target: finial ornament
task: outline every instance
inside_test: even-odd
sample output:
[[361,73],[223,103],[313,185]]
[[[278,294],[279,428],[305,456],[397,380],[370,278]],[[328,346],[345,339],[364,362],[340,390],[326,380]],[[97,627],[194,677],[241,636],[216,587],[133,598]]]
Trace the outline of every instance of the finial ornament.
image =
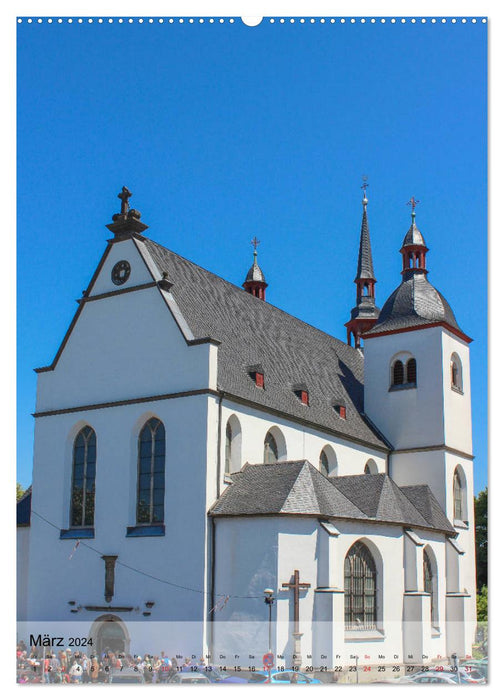
[[415,208],[418,203],[420,203],[420,200],[416,200],[414,196],[412,196],[410,200],[406,203],[407,206],[411,206],[412,209],[411,214],[413,220],[415,217]]
[[120,200],[121,198],[121,214],[126,214],[129,210],[129,198],[133,195],[126,186],[123,186],[121,192],[117,195]]
[[259,241],[255,235],[251,242],[251,246],[252,244],[254,248],[254,256],[257,256],[257,248],[260,243],[260,239]]
[[368,202],[367,195],[367,188],[369,185],[368,181],[368,177],[367,175],[363,175],[362,177],[363,183],[361,186],[361,190],[362,189],[364,193],[362,202],[365,206]]

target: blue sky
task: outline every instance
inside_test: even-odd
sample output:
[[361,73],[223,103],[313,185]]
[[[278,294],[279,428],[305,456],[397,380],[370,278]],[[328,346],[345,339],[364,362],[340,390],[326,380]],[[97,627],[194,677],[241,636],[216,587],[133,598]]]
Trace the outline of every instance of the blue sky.
[[354,279],[360,227],[361,174],[369,175],[369,217],[379,306],[400,282],[400,245],[410,221],[406,201],[413,195],[420,200],[416,221],[427,242],[429,279],[451,303],[461,328],[471,337],[475,487],[478,492],[487,483],[486,407],[487,299],[486,24],[463,24],[282,24],[263,21],[258,28],[245,27],[238,18],[235,23],[193,24],[19,24],[18,33],[18,479],[27,486],[31,478],[36,377],[32,369],[51,362],[77,307],[75,301],[89,282],[110,234],[105,227],[120,204],[116,196],[124,183],[134,194],[130,204],[141,211],[151,238],[239,285],[252,261],[251,237],[260,238],[259,260],[268,281],[269,302],[344,340],[346,322],[355,300]]

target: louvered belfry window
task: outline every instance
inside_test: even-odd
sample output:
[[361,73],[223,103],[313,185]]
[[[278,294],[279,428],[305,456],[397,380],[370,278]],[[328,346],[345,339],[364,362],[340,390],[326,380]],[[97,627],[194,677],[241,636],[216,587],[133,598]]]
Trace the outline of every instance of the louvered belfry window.
[[412,384],[416,384],[417,378],[417,372],[416,359],[412,358],[408,360],[406,367],[407,383]]
[[400,385],[404,383],[404,368],[403,363],[398,359],[393,366],[393,385]]
[[78,434],[74,442],[72,479],[71,522],[71,527],[92,527],[94,523],[95,489],[96,461],[96,435],[92,427],[86,426]]
[[164,522],[165,463],[165,430],[162,422],[155,418],[151,418],[144,426],[139,436],[137,510],[137,524],[160,524]]
[[350,630],[368,630],[376,628],[376,568],[374,560],[368,547],[361,542],[356,542],[349,551],[345,559],[344,572],[345,618],[345,629]]

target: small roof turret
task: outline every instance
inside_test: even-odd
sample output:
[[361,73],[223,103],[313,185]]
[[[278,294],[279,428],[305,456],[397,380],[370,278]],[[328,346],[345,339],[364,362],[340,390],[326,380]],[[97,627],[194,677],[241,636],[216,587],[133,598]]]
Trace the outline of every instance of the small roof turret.
[[265,290],[268,285],[267,284],[263,273],[257,261],[257,246],[261,243],[255,236],[251,242],[254,247],[254,261],[248,272],[245,280],[242,286],[243,286],[245,290],[258,298],[265,300]]

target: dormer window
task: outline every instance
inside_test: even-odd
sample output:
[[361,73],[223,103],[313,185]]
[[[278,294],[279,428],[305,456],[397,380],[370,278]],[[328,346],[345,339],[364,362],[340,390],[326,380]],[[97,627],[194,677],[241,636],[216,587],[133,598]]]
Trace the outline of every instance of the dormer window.
[[340,418],[345,419],[346,419],[346,407],[344,403],[340,402],[337,402],[333,407],[336,412]]
[[308,406],[309,404],[309,394],[307,389],[295,389],[294,392],[298,398],[303,404]]
[[264,373],[262,368],[253,367],[248,370],[249,375],[254,382],[255,386],[259,388],[264,389]]

